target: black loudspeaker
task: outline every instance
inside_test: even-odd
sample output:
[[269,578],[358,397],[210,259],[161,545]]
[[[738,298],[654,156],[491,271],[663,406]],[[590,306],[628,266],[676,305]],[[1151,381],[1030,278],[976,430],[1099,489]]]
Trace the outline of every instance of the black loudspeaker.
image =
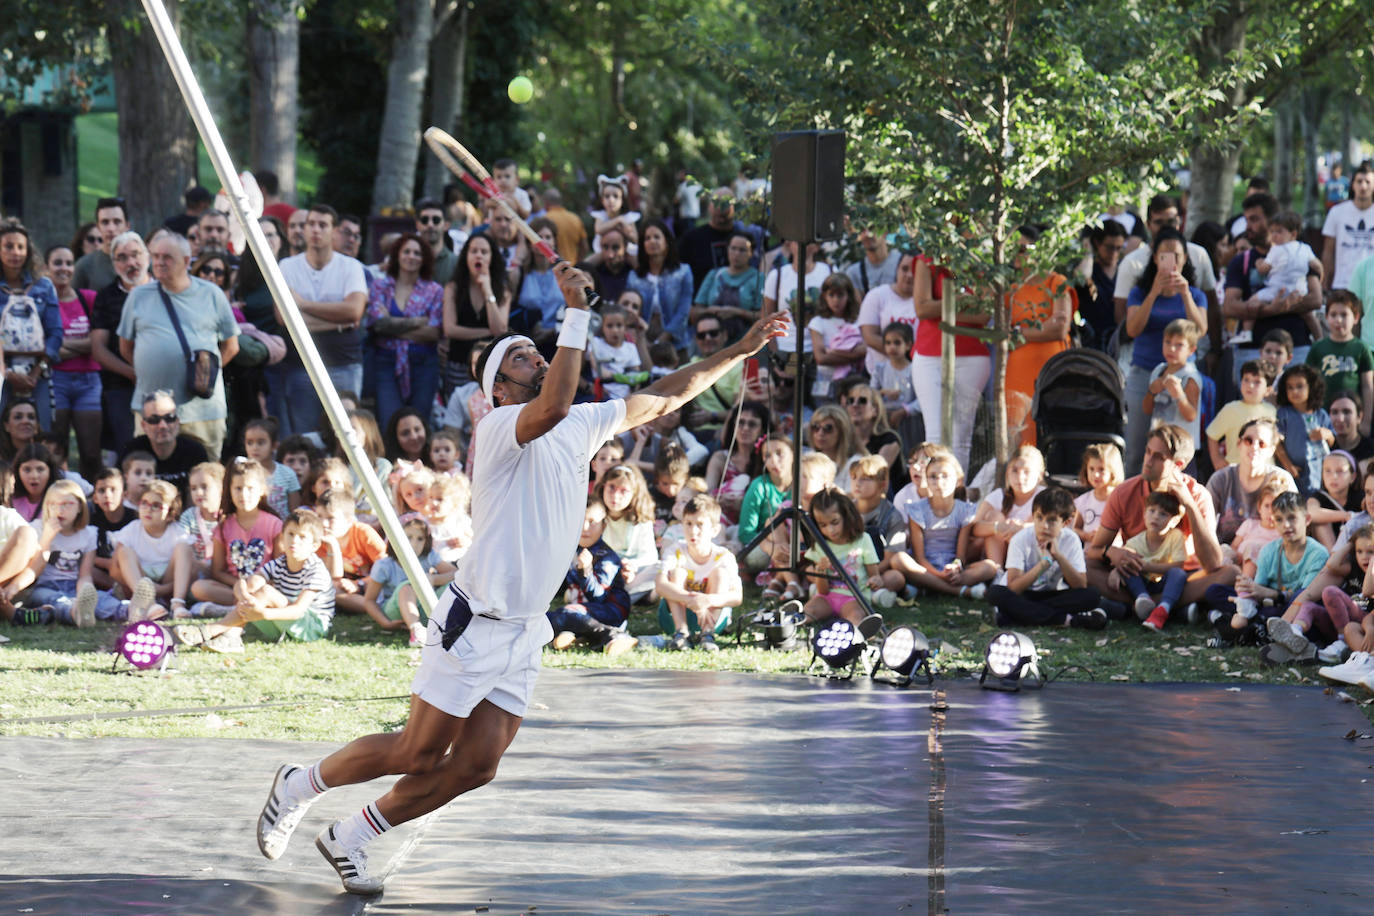
[[841,131],[813,131],[782,132],[774,135],[772,157],[773,221],[776,233],[786,240],[805,242],[839,239],[843,233],[845,132]]

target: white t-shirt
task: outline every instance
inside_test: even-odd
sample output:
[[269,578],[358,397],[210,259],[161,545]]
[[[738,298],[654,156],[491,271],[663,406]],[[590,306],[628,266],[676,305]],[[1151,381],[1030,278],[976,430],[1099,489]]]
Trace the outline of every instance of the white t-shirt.
[[[1033,527],[1028,527],[1014,535],[1008,545],[1005,569],[1016,569],[1024,573],[1038,564],[1042,555]],[[1085,571],[1085,560],[1082,543],[1069,527],[1063,527],[1056,540],[1057,552],[1069,563],[1070,567],[1081,573]],[[1048,568],[1037,577],[1029,590],[1058,590],[1067,588],[1059,562],[1052,559]],[[999,577],[999,583],[1006,584],[1007,574],[1004,570]]]
[[1362,259],[1374,254],[1374,206],[1363,210],[1357,208],[1353,200],[1346,200],[1332,207],[1327,213],[1322,232],[1323,236],[1335,239],[1335,263],[1332,280],[1332,289],[1345,289],[1356,266]]
[[[83,529],[70,535],[59,532],[53,540],[46,556],[46,565],[38,580],[47,582],[75,581],[78,577],[82,560],[86,553],[94,551],[97,545],[97,533],[94,527],[89,525]],[[42,519],[38,518],[29,524],[41,539],[44,524]]]
[[680,568],[686,571],[684,588],[690,591],[701,593],[707,592],[710,576],[719,571],[723,572],[727,578],[739,575],[735,556],[723,548],[712,544],[706,561],[698,562],[693,559],[685,543],[677,542],[664,549],[660,571],[665,572]]
[[[903,298],[897,295],[890,284],[872,289],[864,296],[856,323],[861,329],[865,326],[876,326],[880,335],[889,323],[898,322],[910,325],[914,330],[917,320],[913,297]],[[886,359],[882,351],[869,348],[866,355],[866,370],[871,375],[875,372],[879,363]]]
[[[1013,501],[1010,509],[1004,513],[1006,519],[1012,521],[1027,522],[1031,520],[1034,496],[1043,490],[1045,486],[1039,485],[1033,492],[1030,498],[1020,505]],[[1003,488],[997,488],[990,493],[981,501],[1001,513],[1003,501]]]
[[154,538],[146,532],[141,521],[135,520],[120,529],[109,533],[108,540],[112,546],[124,545],[130,548],[145,567],[161,568],[170,563],[173,551],[178,544],[190,542],[190,536],[183,527],[174,520],[169,522],[163,536]]
[[544,435],[521,445],[516,441],[516,422],[524,405],[499,406],[481,420],[483,435],[477,438],[472,490],[473,541],[455,576],[454,584],[468,596],[474,612],[509,618],[542,617],[561,585],[574,557],[585,514],[591,454],[625,422],[625,401],[617,400],[572,405],[566,418]]
[[[1114,298],[1127,299],[1131,290],[1137,284],[1151,257],[1151,246],[1143,244],[1122,258],[1118,267],[1114,292]],[[1205,292],[1214,291],[1218,285],[1210,257],[1201,246],[1187,242],[1187,255],[1196,273],[1196,281],[1195,286]],[[1198,303],[1199,307],[1206,309],[1204,303]]]
[[[784,264],[777,268],[770,270],[765,280],[763,298],[776,300],[778,310],[787,316],[787,329],[784,335],[776,339],[780,353],[795,353],[796,331],[791,322],[791,313],[796,300],[797,284],[797,272],[792,264]],[[817,261],[806,277],[806,299],[808,309],[814,310],[819,305],[821,284],[833,272],[829,264]],[[803,334],[804,353],[812,352],[809,335]]]
[[0,506],[0,546],[7,542],[14,533],[29,524],[18,511],[9,506]]
[[[305,253],[282,259],[280,266],[289,287],[303,298],[313,302],[343,302],[349,294],[357,293],[368,294],[368,288],[365,268],[357,259],[334,252],[322,270],[315,270],[310,264]],[[316,331],[312,334],[323,361],[328,367],[356,363],[361,357],[360,332],[355,328],[343,331]],[[299,359],[293,354],[288,359]]]
[[1091,535],[1100,527],[1102,514],[1105,508],[1106,501],[1097,499],[1093,491],[1089,489],[1075,498],[1074,504],[1083,522],[1082,528],[1087,534]]
[[1265,285],[1254,294],[1256,299],[1263,301],[1271,301],[1283,293],[1298,291],[1306,292],[1309,262],[1315,258],[1315,254],[1306,243],[1295,240],[1288,243],[1271,247],[1264,257],[1271,269],[1265,279]]
[[[597,363],[599,371],[609,370],[615,373],[624,373],[639,365],[641,361],[637,347],[626,339],[620,346],[612,347],[603,337],[595,336],[588,339],[588,350]],[[603,380],[603,388],[609,398],[626,398],[630,392],[630,387],[624,383]]]

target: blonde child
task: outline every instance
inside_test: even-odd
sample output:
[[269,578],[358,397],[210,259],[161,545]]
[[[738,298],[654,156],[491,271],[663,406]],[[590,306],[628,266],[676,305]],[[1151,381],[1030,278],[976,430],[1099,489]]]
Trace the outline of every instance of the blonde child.
[[[790,548],[791,524],[790,520],[772,529],[763,545],[768,552],[770,565],[773,569],[772,577],[763,592],[762,599],[789,601],[805,597],[804,581],[791,566]],[[821,452],[808,452],[801,457],[801,477],[798,488],[798,497],[801,511],[809,512],[814,498],[818,493],[834,484],[836,469],[835,462]],[[791,506],[790,499],[785,499],[780,508]],[[807,544],[803,535],[802,548]]]
[[274,642],[289,638],[300,641],[315,641],[328,633],[334,615],[334,590],[324,563],[317,555],[323,536],[321,520],[311,509],[300,508],[292,511],[282,526],[282,553],[266,563],[257,571],[239,581],[234,588],[235,606],[215,624],[176,627],[176,636],[186,645],[202,645],[220,652],[242,652],[242,630],[250,628],[264,639]]
[[[414,590],[393,550],[389,548],[387,553],[373,564],[365,583],[364,599],[368,603],[367,612],[384,630],[407,629],[410,647],[423,647],[426,633]],[[433,548],[429,525],[420,515],[411,513],[401,517],[402,529],[434,588],[441,588],[451,580],[455,567],[444,561]]]
[[1320,487],[1323,461],[1335,440],[1329,415],[1324,406],[1324,382],[1315,369],[1304,363],[1289,368],[1281,375],[1277,387],[1277,423],[1283,447],[1276,450],[1276,457],[1283,468],[1291,473],[1302,495],[1310,495]]
[[905,515],[909,515],[909,507],[920,499],[929,499],[930,491],[925,478],[925,470],[930,460],[937,455],[955,456],[952,450],[938,443],[920,442],[910,450],[907,462],[907,471],[910,479],[893,497],[893,504]]
[[[350,422],[368,460],[372,465],[379,481],[387,481],[393,466],[385,454],[385,444],[375,417],[371,412],[361,408],[357,408],[347,411]],[[358,509],[359,516],[369,523],[375,522],[375,515],[360,481],[350,470],[351,487]]]
[[1031,524],[1032,503],[1034,496],[1044,488],[1045,465],[1042,454],[1033,446],[1021,446],[1013,454],[1005,469],[1004,487],[993,491],[980,503],[973,521],[973,536],[981,538],[984,556],[993,562],[999,571],[1004,565],[1008,543],[1015,534]]
[[589,493],[594,491],[601,482],[603,474],[612,467],[623,462],[625,457],[625,448],[619,439],[611,439],[602,444],[594,454],[590,463],[589,488]]
[[48,489],[41,507],[41,517],[31,523],[38,536],[38,551],[30,562],[28,571],[35,581],[20,596],[27,605],[51,609],[47,619],[29,620],[33,623],[59,622],[80,627],[90,627],[98,620],[117,620],[126,616],[122,603],[107,592],[97,590],[92,580],[96,543],[96,531],[89,523],[89,512],[80,486],[73,481],[61,480],[56,482]]
[[1079,484],[1087,489],[1074,499],[1075,512],[1072,525],[1072,529],[1084,543],[1089,542],[1099,526],[1106,502],[1110,495],[1125,479],[1120,448],[1113,443],[1089,444],[1085,447],[1078,477]]
[[1353,455],[1344,450],[1334,450],[1323,459],[1321,477],[1322,484],[1321,489],[1309,496],[1307,502],[1310,533],[1330,551],[1342,528],[1360,508],[1362,494],[1355,484],[1358,477],[1357,463]]
[[179,519],[179,523],[191,539],[194,556],[198,564],[198,570],[203,574],[210,568],[214,552],[215,535],[222,513],[225,467],[217,462],[203,462],[192,467],[188,475],[188,488],[192,505],[183,512]]
[[665,442],[653,462],[653,481],[650,492],[656,506],[655,531],[656,537],[661,538],[668,525],[673,521],[673,511],[679,493],[690,476],[690,466],[685,452],[676,442]]
[[274,555],[283,522],[266,507],[266,470],[254,460],[236,457],[226,472],[221,517],[216,533],[209,577],[195,581],[190,590],[198,602],[192,609],[193,617],[218,616],[235,603],[235,588],[243,578],[253,574]]
[[283,463],[277,462],[274,457],[278,448],[278,425],[275,419],[269,417],[248,419],[243,428],[244,452],[245,456],[259,463],[267,474],[267,505],[278,517],[285,517],[291,509],[299,507],[302,503],[301,482],[295,470]]
[[433,433],[430,439],[428,457],[430,466],[437,476],[454,476],[462,473],[462,450],[461,437],[455,429],[441,428]]
[[151,453],[142,451],[132,451],[122,458],[120,466],[123,473],[124,487],[124,504],[137,512],[144,491],[150,482],[156,479],[156,458]]
[[607,508],[607,522],[603,538],[609,547],[621,557],[627,590],[635,604],[650,596],[658,571],[659,561],[653,526],[655,509],[643,474],[631,465],[619,464],[606,471],[595,493]]
[[[1189,576],[1182,566],[1187,558],[1184,534],[1177,527],[1183,516],[1182,508],[1176,496],[1167,492],[1151,492],[1146,499],[1144,511],[1145,529],[1125,543],[1125,548],[1137,554],[1142,561],[1139,573],[1124,577],[1126,590],[1134,596],[1134,611],[1146,628],[1161,632],[1167,622],[1169,613],[1181,596]],[[1151,591],[1160,593],[1158,601],[1152,597]]]
[[734,554],[713,542],[720,529],[721,506],[712,496],[701,494],[688,501],[683,512],[684,539],[664,552],[654,586],[665,603],[673,634],[666,647],[680,651],[688,647],[693,630],[698,631],[698,647],[709,652],[719,651],[714,636],[729,624],[732,609],[743,602],[743,591]]
[[603,308],[601,325],[597,335],[588,341],[586,357],[591,367],[593,378],[601,380],[605,397],[612,399],[628,397],[632,387],[629,374],[643,372],[650,364],[643,337],[638,345],[626,339],[626,313],[622,308],[612,305]]
[[322,537],[319,553],[330,573],[335,590],[336,610],[354,614],[369,613],[380,625],[386,620],[379,611],[374,615],[363,595],[363,580],[368,577],[373,566],[387,552],[386,542],[374,528],[356,521],[356,505],[349,490],[328,490],[316,502],[316,513],[321,519]]
[[174,522],[179,517],[180,499],[176,487],[165,481],[154,479],[146,484],[138,504],[138,520],[109,535],[114,549],[111,577],[131,595],[128,613],[128,620],[158,619],[166,615],[167,609],[160,601],[168,601],[173,614],[180,617],[187,616],[186,600],[195,564],[190,543],[185,531]]
[[1199,327],[1189,319],[1179,318],[1170,322],[1164,329],[1162,348],[1164,360],[1153,369],[1147,391],[1142,403],[1143,413],[1154,424],[1173,424],[1185,429],[1195,442],[1201,441],[1200,406],[1202,379],[1198,370],[1191,360],[1201,335]]
[[905,517],[886,499],[889,471],[887,463],[882,455],[863,456],[853,467],[851,477],[853,497],[861,515],[865,528],[880,558],[879,571],[884,583],[873,593],[873,600],[879,607],[890,607],[895,603],[896,597],[906,587],[905,570],[915,568],[906,552],[907,540],[907,523]]
[[925,479],[931,495],[911,505],[908,517],[908,541],[916,569],[903,570],[906,581],[930,591],[978,599],[985,597],[987,583],[997,575],[998,567],[988,560],[965,563],[972,555],[971,541],[977,509],[969,502],[955,497],[963,481],[963,471],[952,454],[936,454],[925,467]]
[[398,516],[409,513],[424,513],[428,507],[431,487],[437,478],[432,470],[418,462],[413,462],[402,459],[397,461],[393,468],[388,481],[393,495],[395,510]]
[[469,480],[463,474],[453,477],[439,477],[430,484],[428,501],[423,514],[430,527],[434,548],[445,562],[455,564],[463,557],[471,543],[473,535],[473,527],[470,512],[471,493]]
[[[808,621],[823,621],[839,616],[863,631],[866,637],[877,631],[872,623],[863,623],[869,615],[857,596],[870,599],[874,589],[882,587],[883,579],[878,570],[880,559],[872,540],[864,529],[862,517],[854,500],[837,488],[827,487],[812,499],[810,513],[829,550],[858,589],[857,595],[842,578],[830,578],[836,571],[821,544],[813,544],[805,554],[810,563],[808,575],[815,592],[801,609]],[[789,608],[785,604],[779,613],[786,617]]]

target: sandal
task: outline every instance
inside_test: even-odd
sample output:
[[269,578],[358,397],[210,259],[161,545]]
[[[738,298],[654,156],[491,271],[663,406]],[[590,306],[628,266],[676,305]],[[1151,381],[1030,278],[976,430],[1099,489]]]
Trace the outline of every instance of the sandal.
[[214,637],[208,636],[205,625],[195,624],[186,624],[173,627],[173,632],[178,642],[187,646],[198,646],[206,644]]

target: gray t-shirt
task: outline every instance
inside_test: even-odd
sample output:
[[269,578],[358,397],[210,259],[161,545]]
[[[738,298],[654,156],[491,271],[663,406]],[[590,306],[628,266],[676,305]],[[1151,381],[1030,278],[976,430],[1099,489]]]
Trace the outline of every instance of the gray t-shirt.
[[101,290],[113,283],[117,278],[110,256],[102,250],[98,249],[80,257],[74,264],[73,288],[80,289]]
[[870,290],[895,282],[898,267],[902,257],[902,252],[893,248],[882,263],[875,265],[869,261],[866,255],[856,262],[846,266],[843,271],[851,280],[858,291],[861,298]]
[[1272,480],[1278,480],[1290,491],[1299,492],[1291,475],[1281,468],[1271,468],[1259,485],[1252,491],[1246,491],[1239,481],[1239,465],[1229,465],[1212,474],[1206,486],[1212,497],[1217,515],[1217,535],[1220,543],[1229,543],[1242,522],[1249,518],[1258,518],[1258,495],[1264,484]]
[[[159,283],[152,282],[135,288],[128,295],[117,331],[119,337],[132,341],[134,346],[133,366],[137,376],[130,409],[140,410],[145,394],[161,389],[171,390],[178,406],[178,416],[183,423],[224,418],[227,414],[222,372],[218,375],[213,396],[207,399],[193,398],[187,389],[187,358],[159,293]],[[219,354],[219,342],[238,336],[238,327],[224,292],[211,283],[193,276],[187,289],[169,296],[190,350],[208,350]]]

